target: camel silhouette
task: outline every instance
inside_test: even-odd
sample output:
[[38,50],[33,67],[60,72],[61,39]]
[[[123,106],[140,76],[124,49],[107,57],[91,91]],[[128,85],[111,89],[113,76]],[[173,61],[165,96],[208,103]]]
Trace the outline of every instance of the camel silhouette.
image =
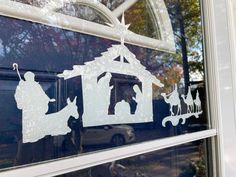
[[194,103],[196,107],[196,112],[200,112],[201,110],[201,102],[199,97],[199,93],[197,90],[195,101],[194,99]]
[[182,97],[184,102],[187,106],[187,113],[190,113],[194,111],[194,106],[193,97],[192,96],[190,87],[188,87],[188,92],[186,97],[185,99],[185,95],[181,95],[181,97]]
[[173,108],[175,106],[177,106],[177,111],[176,115],[180,115],[181,113],[181,103],[177,89],[177,85],[175,85],[175,88],[173,92],[168,95],[165,94],[167,93],[161,93],[161,95],[164,99],[166,103],[170,104],[170,109],[171,115],[174,115]]

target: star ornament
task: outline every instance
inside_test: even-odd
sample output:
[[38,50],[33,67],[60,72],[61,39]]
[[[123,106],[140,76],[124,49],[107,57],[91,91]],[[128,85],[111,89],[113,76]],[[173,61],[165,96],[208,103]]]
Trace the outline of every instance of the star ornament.
[[124,12],[122,16],[121,22],[118,23],[120,24],[113,26],[115,25],[109,24],[108,23],[106,24],[112,27],[114,27],[114,28],[116,32],[120,37],[121,41],[121,44],[124,45],[124,41],[125,37],[129,32],[130,34],[130,31],[128,29],[130,25],[131,24],[125,24]]
[[126,26],[125,22],[124,13],[123,13],[121,21],[121,22],[116,28],[118,29],[116,29],[118,34],[120,35],[121,39],[121,43],[123,46],[125,37],[128,33],[130,31],[128,29],[130,25],[131,24],[127,24]]

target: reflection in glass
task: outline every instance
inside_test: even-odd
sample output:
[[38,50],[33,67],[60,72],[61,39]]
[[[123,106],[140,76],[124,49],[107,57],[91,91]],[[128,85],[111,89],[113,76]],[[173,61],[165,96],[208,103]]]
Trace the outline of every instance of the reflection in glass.
[[198,141],[182,145],[157,151],[150,153],[137,156],[97,166],[87,169],[62,175],[64,177],[73,177],[77,176],[84,177],[139,177],[194,177],[192,176],[201,177],[206,177],[211,173],[207,169],[207,162],[208,160],[206,155],[207,149],[207,140]]
[[[107,126],[103,126],[95,127],[85,128],[82,135],[83,139],[82,144],[84,146],[94,145],[109,144],[112,146],[119,146],[129,143],[135,142],[135,137],[134,130],[131,126],[125,125],[105,125]],[[100,137],[99,139],[96,137]]]
[[48,0],[43,1],[41,0],[10,0],[13,1],[20,2],[26,4],[38,7],[42,8],[43,7],[50,1]]
[[[115,9],[120,6],[123,2],[128,1],[126,0],[96,0],[101,3],[111,10],[111,11]],[[38,7],[42,7],[41,8],[45,6],[50,0],[43,0],[45,1],[39,0],[10,0],[13,1],[20,2],[26,4]],[[94,2],[96,2],[95,0]]]
[[[33,144],[27,143],[29,144],[22,144],[22,117],[21,113],[17,108],[16,103],[14,99],[14,95],[15,91],[18,81],[16,77],[12,75],[12,76],[10,80],[0,80],[0,109],[6,111],[1,112],[1,125],[0,130],[1,134],[0,139],[1,146],[0,147],[0,152],[1,157],[0,162],[0,168],[2,168],[14,165],[19,165],[31,162],[42,160],[46,160],[52,158],[53,150],[53,139],[48,137],[43,139],[39,142]],[[42,87],[48,95],[56,97],[56,84],[53,78],[49,77],[48,80],[40,79],[40,84],[41,82]],[[55,112],[57,108],[55,104],[49,104],[49,109],[48,113]],[[8,73],[8,77],[11,76]],[[34,151],[36,147],[37,151]],[[38,80],[38,74],[37,77]]]
[[203,34],[202,28],[201,11],[200,0],[181,1],[173,0],[174,1],[169,0],[165,0],[165,1],[175,35],[176,47],[177,50],[176,55],[176,60],[182,60],[183,66],[183,72],[185,87],[185,91],[187,91],[187,86],[193,84],[197,84],[202,85],[201,81],[204,79],[204,71],[203,64],[200,64],[204,61],[203,54],[203,37],[202,32]]
[[66,15],[67,15],[80,18],[86,20],[93,22],[95,22],[101,24],[106,25],[106,23],[109,23],[109,20],[105,17],[99,12],[91,7],[90,7],[86,5],[79,4],[73,3],[64,3],[64,7],[60,8],[61,9],[56,10],[57,12],[62,13]]
[[155,8],[150,5],[149,0],[138,0],[132,7],[125,11],[125,19],[127,24],[130,24],[129,30],[138,34],[153,38],[157,39],[161,39],[159,27],[156,18],[153,13],[154,13],[152,8]]
[[[74,65],[85,65],[86,62],[92,61],[113,45],[119,43],[110,40],[58,28],[2,16],[0,18],[0,96],[0,105],[1,109],[0,116],[1,121],[0,128],[0,168],[12,167],[18,165],[28,164],[73,155],[104,149],[111,148],[115,146],[126,145],[193,132],[204,130],[208,129],[207,101],[203,67],[204,60],[202,50],[202,27],[199,0],[186,1],[179,1],[165,0],[169,12],[175,34],[177,50],[175,54],[168,53],[154,50],[132,45],[126,45],[129,49],[149,72],[160,80],[166,87],[160,88],[152,85],[153,122],[147,123],[97,126],[88,128],[83,128],[83,114],[84,112],[82,79],[81,76],[67,80],[61,79],[56,75],[66,70],[71,70]],[[66,99],[69,97],[72,101],[77,95],[77,106],[80,117],[77,119],[71,117],[67,123],[71,130],[71,132],[63,136],[48,136],[35,143],[21,144],[22,113],[16,106],[14,98],[15,89],[19,81],[17,77],[16,72],[12,70],[12,63],[19,63],[19,69],[22,75],[27,71],[33,71],[36,75],[36,81],[40,83],[50,98],[56,98],[57,102],[51,105],[50,112],[56,112],[62,109],[66,104]],[[199,95],[203,112],[198,118],[190,117],[183,126],[181,123],[176,127],[168,122],[164,128],[161,123],[165,117],[170,115],[170,105],[166,103],[161,95],[163,93],[170,94],[175,88],[175,83],[180,94],[186,94],[189,87],[194,99]],[[108,110],[109,114],[113,114],[115,104],[121,100],[125,100],[130,103],[131,110],[131,114],[135,112],[137,103],[133,98],[136,98],[138,92],[134,90],[134,85],[142,86],[139,79],[134,76],[120,75],[113,73],[109,84],[114,86],[111,92],[110,101],[110,105]],[[180,96],[182,112],[186,112],[188,108]],[[200,72],[202,76],[197,78],[192,76]],[[190,11],[188,7],[193,7],[194,11]],[[148,28],[141,28],[145,32]],[[92,90],[94,89],[93,85],[90,85]],[[130,20],[130,24],[135,19]],[[180,16],[180,13],[185,16]]]
[[103,4],[112,11],[118,7],[123,3],[128,0],[98,0],[99,2]]

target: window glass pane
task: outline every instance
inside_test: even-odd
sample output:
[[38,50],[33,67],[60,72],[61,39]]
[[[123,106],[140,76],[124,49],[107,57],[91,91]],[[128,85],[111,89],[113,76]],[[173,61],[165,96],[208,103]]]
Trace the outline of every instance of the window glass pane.
[[114,162],[101,165],[87,169],[62,175],[57,177],[73,177],[77,176],[84,177],[100,177],[98,176],[107,177],[111,177],[115,176],[120,177],[161,177],[165,176],[172,177],[194,177],[192,176],[201,177],[206,177],[211,173],[208,169],[208,157],[206,156],[207,148],[205,139],[200,141],[198,141],[171,148],[161,150],[150,153],[137,156],[121,160]]
[[105,25],[108,23],[112,23],[111,22],[99,12],[91,7],[90,7],[86,5],[79,4],[73,3],[65,3],[63,7],[55,11],[65,14],[66,15],[67,15],[80,18],[86,20],[94,22]]
[[[118,7],[127,0],[97,0],[97,2],[99,2],[106,6],[108,8],[112,11]],[[20,2],[26,4],[32,5],[38,7],[43,7],[51,0],[44,0],[46,1],[38,0],[10,0],[13,1]],[[96,2],[95,0],[94,2]]]
[[[161,36],[158,22],[153,11],[157,10],[150,4],[149,0],[140,0],[135,3],[127,10],[125,11],[125,15],[127,23],[131,24],[129,30],[135,33],[149,37],[157,39],[161,39]],[[95,9],[87,5],[83,4],[70,2],[71,3],[65,2],[59,3],[53,3],[50,5],[60,4],[64,7],[54,9],[54,11],[67,15],[74,17],[105,25],[112,24],[102,13]],[[11,0],[34,6],[39,7],[43,9],[47,7],[50,1],[32,0]],[[121,5],[126,0],[108,1],[104,0],[102,1],[95,1],[94,3],[98,2],[104,5],[112,11]],[[46,8],[45,13],[48,13]],[[122,17],[118,17],[119,19]]]
[[[14,165],[20,165],[31,162],[35,161],[43,160],[47,160],[53,158],[53,138],[47,137],[31,146],[30,144],[22,144],[22,116],[21,112],[17,109],[16,102],[13,95],[14,95],[18,81],[16,77],[9,73],[1,70],[0,91],[1,89],[0,96],[0,109],[3,110],[1,114],[1,130],[0,141],[1,145],[0,147],[1,151],[0,168],[8,167]],[[40,83],[48,96],[56,98],[57,82],[51,75],[47,77],[43,76],[37,75],[37,79]],[[48,113],[56,112],[57,108],[55,104],[50,104],[49,106]],[[6,77],[2,76],[5,74],[8,79],[5,81]]]
[[112,11],[118,7],[123,3],[128,0],[111,0],[113,1],[109,0],[97,0],[103,4]]
[[[0,16],[0,95],[0,104],[1,110],[9,110],[0,112],[1,127],[0,148],[0,164],[2,168],[38,162],[61,157],[78,154],[151,140],[179,135],[192,132],[208,129],[207,100],[204,73],[204,63],[202,42],[201,19],[199,1],[195,0],[191,4],[185,1],[166,1],[175,34],[177,52],[172,54],[132,45],[124,45],[121,51],[116,48],[122,46],[119,42],[80,33],[21,20]],[[12,70],[13,63],[18,63],[21,80],[26,80],[25,72],[29,72],[35,74],[35,81],[33,82],[40,91],[32,90],[26,94],[28,100],[32,102],[31,110],[36,111],[44,111],[44,116],[56,116],[60,118],[64,115],[62,111],[70,105],[70,109],[77,107],[72,111],[66,111],[66,121],[60,125],[66,132],[60,134],[48,132],[37,137],[41,130],[55,130],[58,120],[43,124],[41,120],[36,124],[33,118],[26,121],[29,128],[35,127],[33,132],[25,128],[24,119],[26,115],[16,99],[16,92],[20,79],[16,70]],[[98,92],[98,84],[110,77],[107,87],[110,91],[104,94],[102,89]],[[73,71],[79,75],[66,80],[57,74],[68,73],[73,75]],[[106,109],[98,109],[105,113],[94,112],[105,103],[109,103]],[[120,116],[118,123],[112,120],[116,115]],[[94,66],[93,62],[105,62],[101,65]],[[120,51],[124,52],[121,57],[115,55]],[[164,86],[157,85],[159,80]],[[46,97],[46,101],[42,101],[41,97]],[[101,96],[105,96],[101,100],[97,99]],[[143,93],[147,94],[142,100]],[[24,136],[28,137],[23,143]],[[191,8],[196,10],[192,14]],[[87,75],[92,76],[85,80]],[[88,73],[82,77],[82,73]],[[94,116],[89,116],[90,112]]]
[[38,7],[43,7],[50,1],[48,0],[43,1],[39,0],[10,0],[13,1],[20,2],[26,4]]
[[[86,5],[77,3],[70,3],[61,1],[61,2],[52,3],[49,5],[53,5],[55,6],[54,10],[57,12],[74,17],[80,18],[86,20],[97,23],[105,25],[107,25],[107,23],[111,23],[107,18],[98,11],[95,9]],[[50,0],[45,1],[37,0],[11,0],[14,1],[19,2],[30,5],[42,8],[43,10],[50,2]],[[57,7],[60,3],[63,7],[55,9],[57,4]],[[45,9],[45,13],[49,14],[48,13],[47,9]]]
[[125,12],[125,16],[127,24],[131,24],[129,29],[134,32],[138,34],[153,38],[157,39],[161,39],[159,27],[158,22],[155,16],[153,11],[154,11],[153,7],[150,5],[149,0],[139,0],[127,10]]

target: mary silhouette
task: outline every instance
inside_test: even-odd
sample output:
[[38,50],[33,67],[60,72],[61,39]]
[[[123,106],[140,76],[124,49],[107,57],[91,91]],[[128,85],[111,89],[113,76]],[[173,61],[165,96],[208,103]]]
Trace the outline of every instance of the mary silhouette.
[[140,114],[142,112],[143,104],[143,95],[138,85],[134,85],[133,88],[134,92],[136,93],[136,97],[134,98],[133,96],[133,98],[137,104],[135,114]]

